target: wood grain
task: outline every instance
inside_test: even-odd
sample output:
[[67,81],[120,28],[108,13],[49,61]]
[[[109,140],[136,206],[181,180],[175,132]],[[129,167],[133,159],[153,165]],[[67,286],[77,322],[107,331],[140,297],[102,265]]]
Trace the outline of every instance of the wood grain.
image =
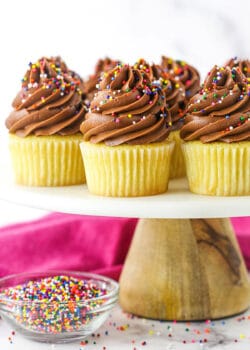
[[247,309],[250,303],[250,286],[246,268],[231,226],[228,219],[140,219],[126,261],[120,280],[120,303],[125,311],[148,318],[167,320],[198,320],[219,318],[239,313]]

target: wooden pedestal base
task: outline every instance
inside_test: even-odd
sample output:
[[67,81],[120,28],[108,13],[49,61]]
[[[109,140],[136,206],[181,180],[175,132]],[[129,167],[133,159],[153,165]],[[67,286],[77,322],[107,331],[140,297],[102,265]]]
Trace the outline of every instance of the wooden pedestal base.
[[250,286],[246,268],[229,220],[230,219],[140,219],[126,261],[120,280],[120,304],[125,311],[148,318],[166,320],[199,320],[220,318],[239,313],[247,309],[250,303]]

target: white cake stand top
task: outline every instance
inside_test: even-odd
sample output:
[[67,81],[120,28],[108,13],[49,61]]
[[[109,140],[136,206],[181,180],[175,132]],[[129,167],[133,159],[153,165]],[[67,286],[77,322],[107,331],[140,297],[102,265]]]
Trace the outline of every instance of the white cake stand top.
[[244,216],[250,215],[250,196],[232,197],[220,197],[196,195],[191,193],[188,189],[187,181],[183,179],[175,180],[170,181],[169,190],[164,194],[155,196],[128,198],[114,198],[91,195],[85,185],[49,188],[39,187],[29,187],[16,185],[13,180],[10,168],[2,164],[0,166],[0,199],[26,206],[53,211],[78,214],[105,216],[130,217],[147,218],[206,218],[221,217]]

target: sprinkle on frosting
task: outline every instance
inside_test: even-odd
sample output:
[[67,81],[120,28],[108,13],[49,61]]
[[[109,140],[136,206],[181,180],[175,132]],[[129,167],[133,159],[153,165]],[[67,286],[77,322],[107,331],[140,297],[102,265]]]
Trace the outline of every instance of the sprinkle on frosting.
[[171,119],[167,125],[172,126],[171,131],[174,130],[180,129],[183,123],[184,112],[186,105],[186,100],[185,87],[181,81],[176,79],[174,76],[164,71],[160,65],[150,64],[143,59],[139,59],[134,65],[135,70],[137,68],[146,72],[153,84],[161,88],[166,100],[166,108]]
[[226,62],[225,66],[227,66],[231,68],[237,68],[237,66],[244,75],[245,75],[248,80],[249,83],[250,81],[250,60],[245,59],[240,59],[236,57],[234,57]]
[[78,132],[80,124],[83,120],[85,114],[86,108],[82,100],[81,81],[77,75],[72,71],[68,70],[64,62],[59,58],[52,58],[48,59],[43,57],[35,63],[30,63],[27,71],[22,81],[22,89],[17,95],[12,104],[14,109],[6,120],[6,125],[10,132],[22,137],[32,134],[37,136],[57,134],[64,135],[74,134]]
[[200,85],[200,76],[198,72],[195,68],[184,61],[179,60],[175,60],[171,58],[164,56],[162,56],[161,66],[165,73],[169,74],[179,81],[184,85],[185,89],[186,98],[189,100],[192,96],[198,92]]
[[207,76],[200,92],[191,99],[187,108],[187,113],[185,119],[185,124],[181,130],[181,136],[185,141],[195,140],[199,140],[205,143],[216,141],[221,141],[229,143],[250,140],[250,125],[249,121],[250,113],[250,85],[247,79],[242,73],[239,67],[224,67],[214,66]]
[[85,89],[84,91],[86,95],[86,100],[88,105],[89,105],[93,98],[95,94],[98,90],[100,87],[99,83],[103,76],[105,76],[106,72],[107,72],[115,67],[120,64],[120,60],[114,60],[108,57],[103,58],[105,59],[99,59],[96,64],[95,69],[93,74],[89,76],[85,83]]
[[103,74],[99,85],[99,89],[91,103],[90,110],[81,126],[81,130],[84,135],[84,139],[94,143],[104,142],[108,145],[113,146],[124,143],[133,144],[141,144],[161,141],[165,139],[169,132],[170,113],[166,110],[166,99],[164,94],[160,85],[152,82],[147,72],[138,68],[124,64],[118,64],[115,68]]

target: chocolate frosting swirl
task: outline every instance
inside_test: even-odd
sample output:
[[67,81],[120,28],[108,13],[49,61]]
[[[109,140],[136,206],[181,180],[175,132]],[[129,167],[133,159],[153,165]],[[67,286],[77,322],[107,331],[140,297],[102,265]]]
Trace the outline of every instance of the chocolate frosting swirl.
[[133,68],[142,70],[147,73],[148,76],[153,83],[154,84],[160,86],[165,95],[166,101],[166,107],[171,118],[170,126],[172,122],[171,130],[175,130],[179,129],[183,124],[183,119],[185,107],[186,106],[185,89],[184,85],[179,81],[175,80],[175,78],[169,74],[163,71],[162,67],[158,65],[153,64],[151,65],[143,59],[139,59],[135,64]]
[[112,146],[123,144],[144,144],[163,141],[167,138],[169,132],[168,123],[170,121],[168,112],[165,108],[165,97],[160,87],[152,84],[148,76],[144,71],[125,65],[119,65],[104,75],[100,85],[100,89],[91,103],[91,108],[84,121],[81,126],[81,130],[84,136],[84,140],[96,143],[103,142],[107,145]]
[[221,141],[229,143],[250,140],[250,87],[247,83],[246,79],[238,68],[221,67],[215,66],[208,75],[200,92],[191,99],[187,109],[187,114],[185,118],[185,124],[181,130],[181,137],[186,141],[199,140],[205,143],[216,141]]
[[64,135],[70,135],[79,132],[80,125],[84,117],[86,108],[82,101],[81,91],[78,86],[79,82],[67,69],[66,65],[62,64],[62,61],[57,61],[57,64],[54,59],[41,58],[36,64],[31,64],[22,81],[22,89],[17,95],[12,104],[14,109],[10,114],[6,121],[6,125],[10,133],[14,133],[19,136],[24,137],[32,134],[37,136],[57,134]]
[[186,98],[189,100],[191,97],[197,93],[200,87],[200,76],[198,71],[194,67],[183,61],[179,60],[174,60],[171,58],[164,56],[162,56],[161,66],[165,72],[173,76],[177,80],[181,82],[184,85],[185,89]]
[[96,64],[94,72],[94,74],[90,75],[86,81],[84,87],[85,87],[84,92],[86,94],[86,98],[90,103],[92,99],[93,99],[94,95],[98,90],[98,88],[96,87],[99,83],[100,82],[102,73],[103,73],[107,72],[116,67],[119,62],[118,60],[114,60],[108,57],[103,58],[105,59],[99,59]]
[[[40,75],[41,80],[48,77],[52,78],[52,77],[56,78],[56,76],[62,74],[67,77],[68,80],[73,80],[75,84],[79,86],[80,89],[83,93],[83,81],[81,77],[74,71],[69,69],[65,63],[60,56],[50,57],[51,58],[43,57],[38,60],[36,64],[29,63],[30,67],[27,71],[22,81],[22,87],[27,88],[30,81],[36,77],[35,82],[38,82],[38,78],[37,76],[40,71],[41,77]],[[33,77],[31,76],[34,72]],[[36,68],[36,73],[35,71]]]
[[145,59],[141,58],[137,60],[137,61],[133,66],[134,69],[138,69],[145,72],[151,81],[158,80],[159,80],[163,73],[163,69],[160,66],[153,63],[153,64],[148,63]]
[[167,75],[163,75],[159,80],[163,88],[164,93],[166,98],[166,108],[170,113],[172,125],[171,131],[180,129],[183,124],[184,111],[186,106],[185,89],[184,85],[180,81],[176,81],[173,77]]
[[235,57],[226,62],[225,66],[229,66],[231,68],[235,67],[235,68],[239,67],[240,71],[248,78],[250,78],[250,60],[241,60],[236,57]]

